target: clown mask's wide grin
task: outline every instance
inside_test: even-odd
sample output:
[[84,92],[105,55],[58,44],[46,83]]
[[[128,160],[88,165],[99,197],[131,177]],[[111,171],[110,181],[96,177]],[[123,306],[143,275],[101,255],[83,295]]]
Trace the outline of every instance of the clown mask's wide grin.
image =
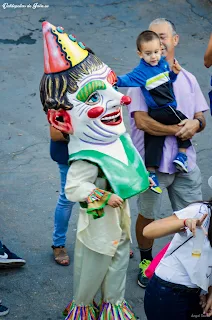
[[118,110],[112,113],[110,113],[101,118],[101,122],[106,125],[112,126],[119,125],[122,121],[121,111],[119,108]]

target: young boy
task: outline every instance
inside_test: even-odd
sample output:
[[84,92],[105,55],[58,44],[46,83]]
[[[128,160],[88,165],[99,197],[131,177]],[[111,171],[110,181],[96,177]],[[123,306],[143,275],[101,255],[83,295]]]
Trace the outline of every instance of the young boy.
[[[141,60],[139,65],[131,72],[125,75],[117,77],[118,78],[117,85],[119,87],[141,87],[144,96],[148,107],[148,113],[152,118],[161,123],[170,125],[179,123],[183,120],[188,118],[183,113],[176,109],[177,105],[174,94],[172,85],[181,69],[179,62],[175,61],[171,72],[168,64],[161,56],[161,47],[160,40],[157,34],[154,32],[148,30],[139,34],[136,42],[137,46],[137,52]],[[162,193],[155,171],[160,165],[162,155],[165,136],[153,136],[145,133],[145,164],[155,185],[150,188],[157,193]],[[186,150],[191,144],[190,140],[183,141],[177,137],[179,151],[174,161],[177,170],[185,172],[188,172],[187,165],[188,167],[187,160]]]

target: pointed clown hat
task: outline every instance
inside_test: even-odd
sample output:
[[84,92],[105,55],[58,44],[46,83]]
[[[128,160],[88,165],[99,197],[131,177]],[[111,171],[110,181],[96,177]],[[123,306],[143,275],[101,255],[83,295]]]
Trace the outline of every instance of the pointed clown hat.
[[44,70],[45,74],[56,73],[67,70],[82,62],[88,55],[88,51],[85,49],[85,45],[81,42],[77,42],[75,36],[71,34],[67,35],[62,27],[56,27],[45,20],[42,24],[44,43]]

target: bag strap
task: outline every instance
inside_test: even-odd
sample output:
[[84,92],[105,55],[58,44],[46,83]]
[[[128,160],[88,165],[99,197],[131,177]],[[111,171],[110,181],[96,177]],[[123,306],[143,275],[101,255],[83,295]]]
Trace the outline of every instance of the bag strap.
[[170,255],[171,255],[182,246],[192,238],[193,238],[193,235],[184,242],[176,248],[174,249]]

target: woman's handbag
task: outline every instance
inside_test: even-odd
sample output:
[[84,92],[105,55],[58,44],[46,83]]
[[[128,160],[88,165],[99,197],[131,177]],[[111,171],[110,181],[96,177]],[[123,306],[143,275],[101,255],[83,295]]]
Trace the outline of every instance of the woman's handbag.
[[[144,272],[147,278],[150,279],[153,275],[155,271],[156,268],[161,260],[164,256],[171,242],[169,242],[155,257],[151,262],[147,269]],[[194,237],[192,236],[189,238],[179,246],[175,249],[174,249],[170,255],[171,255],[178,249],[188,241],[192,238]]]
[[150,279],[153,275],[155,271],[156,268],[161,260],[165,254],[171,242],[170,242],[160,251],[159,252],[154,258],[151,262],[147,269],[144,272],[146,276],[146,277]]

